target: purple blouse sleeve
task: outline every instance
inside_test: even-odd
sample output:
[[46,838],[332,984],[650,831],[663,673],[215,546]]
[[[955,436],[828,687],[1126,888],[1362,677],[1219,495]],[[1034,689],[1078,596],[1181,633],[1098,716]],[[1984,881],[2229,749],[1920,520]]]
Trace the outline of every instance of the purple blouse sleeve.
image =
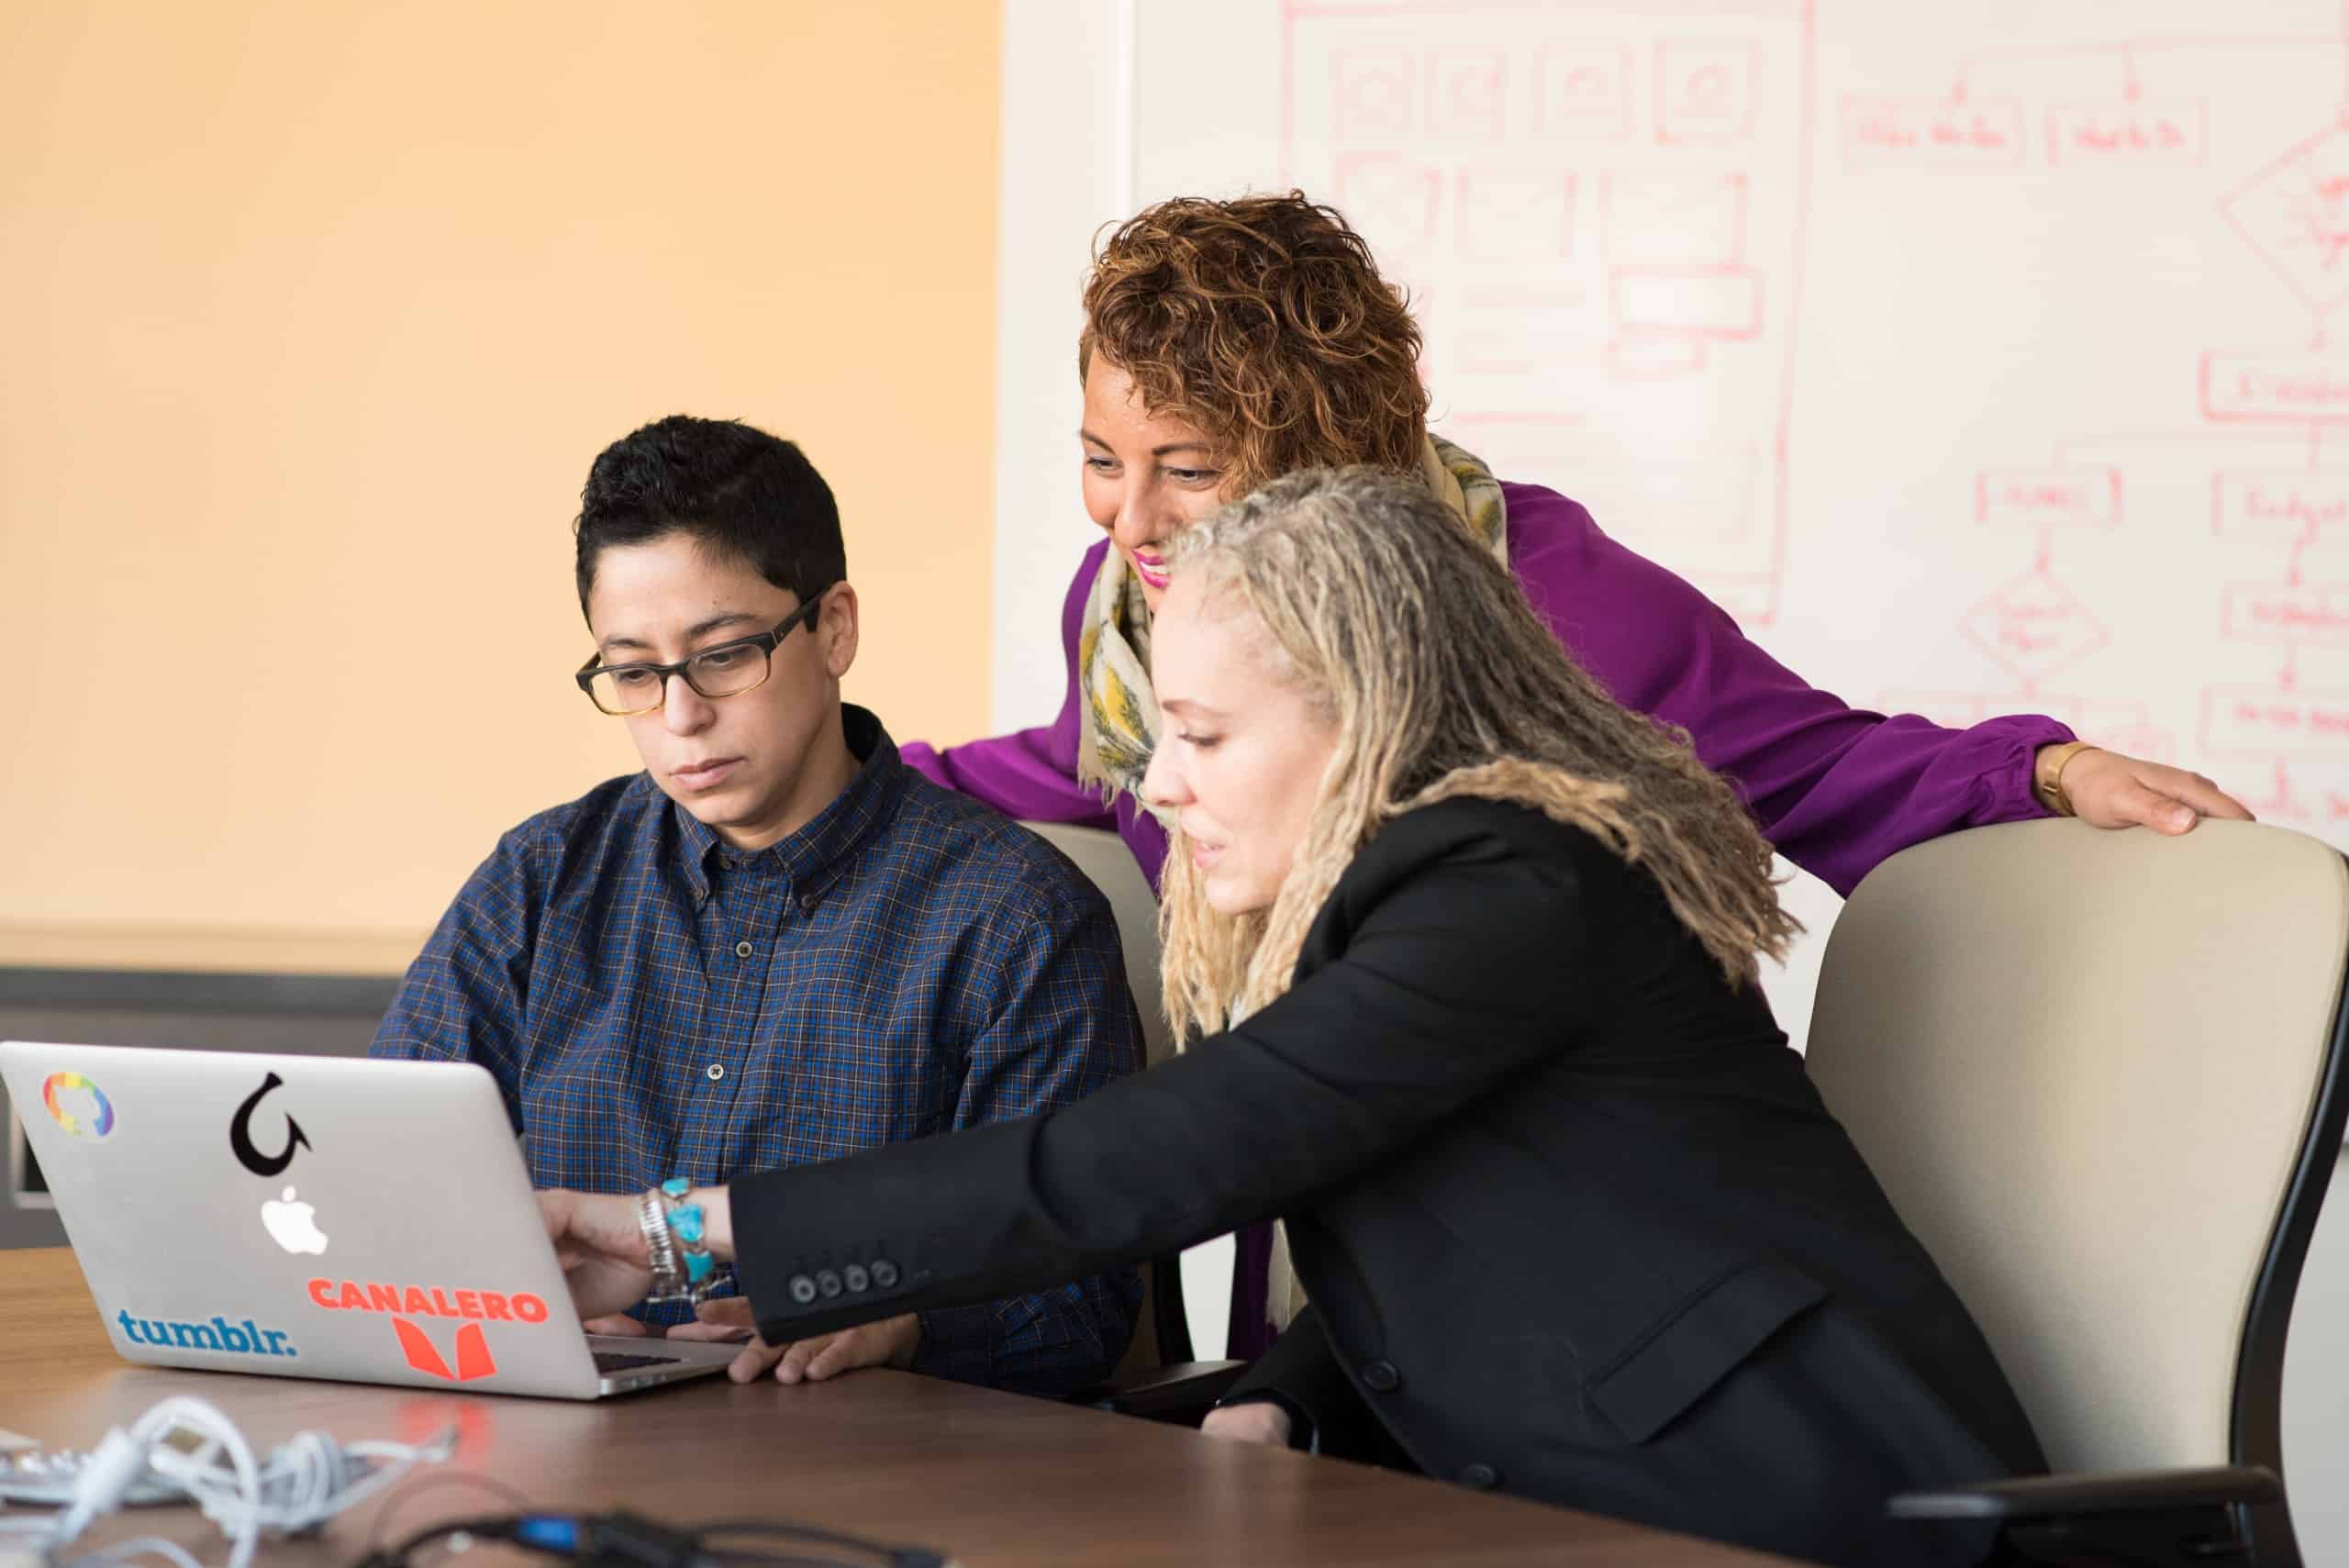
[[1052,724],[938,750],[917,740],[900,746],[901,759],[936,784],[977,799],[1012,817],[1108,828],[1118,826],[1098,787],[1077,782],[1076,758],[1080,729],[1076,650],[1086,595],[1108,544],[1106,539],[1087,550],[1065,596],[1062,618],[1062,637],[1069,680],[1059,717]]
[[[1872,867],[1899,850],[1954,829],[2043,815],[2028,790],[2032,760],[2039,747],[2074,737],[2050,717],[2013,715],[1954,731],[1913,716],[1890,717],[1854,708],[1805,683],[1745,638],[1731,618],[1683,580],[1606,537],[1581,506],[1540,486],[1507,484],[1512,566],[1555,637],[1623,704],[1687,730],[1702,762],[1731,780],[1778,851],[1847,895]],[[1154,885],[1166,847],[1163,831],[1127,795],[1106,806],[1097,787],[1076,782],[1079,698],[1075,653],[1085,596],[1108,546],[1106,539],[1086,551],[1063,602],[1061,630],[1069,679],[1061,712],[1052,724],[940,750],[911,741],[901,748],[903,758],[934,782],[977,798],[1013,817],[1118,829]]]
[[1954,829],[2044,815],[2028,789],[2033,753],[2043,745],[2074,738],[2065,726],[2043,717],[2015,715],[1953,731],[1914,716],[1888,717],[1855,708],[1800,680],[1744,637],[1731,618],[1683,580],[1606,537],[1582,506],[1544,488],[1507,484],[1511,562],[1534,606],[1566,649],[1623,704],[1687,730],[1700,760],[1732,781],[1777,851],[1847,895],[1872,867],[1901,849]]

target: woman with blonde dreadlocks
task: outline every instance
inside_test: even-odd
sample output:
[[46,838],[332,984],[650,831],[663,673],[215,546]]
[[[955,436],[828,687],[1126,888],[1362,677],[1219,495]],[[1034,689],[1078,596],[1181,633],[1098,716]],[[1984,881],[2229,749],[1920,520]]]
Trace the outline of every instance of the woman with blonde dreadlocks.
[[[1687,731],[1699,760],[1730,781],[1777,851],[1846,895],[1873,866],[1902,848],[1958,828],[2063,811],[2110,828],[2137,823],[2183,832],[2201,815],[2248,817],[2243,806],[2196,773],[2080,746],[2067,728],[2046,717],[2001,717],[1963,730],[1854,709],[1778,664],[1692,586],[1608,537],[1581,506],[1550,489],[1499,480],[1474,455],[1430,433],[1418,326],[1364,242],[1334,210],[1291,195],[1165,201],[1135,215],[1101,245],[1084,293],[1080,454],[1085,510],[1108,537],[1084,553],[1067,592],[1060,628],[1068,670],[1067,699],[1053,724],[943,750],[906,744],[908,764],[1014,817],[1117,828],[1154,884],[1167,847],[1163,826],[1137,793],[1163,727],[1153,697],[1152,625],[1174,539],[1186,527],[1282,473],[1362,463],[1419,478],[1519,580],[1552,635],[1617,701]],[[1257,1355],[1283,1317],[1283,1276],[1265,1231],[1243,1234],[1235,1272],[1230,1353]]]
[[[1618,706],[1561,651],[1512,578],[1422,485],[1359,469],[1281,478],[1171,544],[1152,670],[1164,725],[1141,790],[1173,825],[1164,897],[1166,993],[1177,1025],[1204,1037],[1181,1057],[1049,1115],[761,1175],[696,1195],[710,1251],[734,1259],[746,1297],[703,1309],[776,1344],[873,1318],[996,1296],[1169,1251],[1252,1219],[1284,1218],[1310,1304],[1246,1377],[1238,1397],[1276,1401],[1330,1451],[1409,1464],[1435,1476],[1837,1564],[1975,1561],[1976,1544],[1887,1523],[1887,1495],[2043,1468],[2031,1429],[1982,1337],[1815,1093],[1756,986],[1756,963],[1791,933],[1768,879],[1771,854],[1734,795],[1674,736]],[[629,1306],[650,1278],[637,1199],[556,1192],[542,1199],[585,1315]],[[858,1283],[819,1291],[810,1276],[836,1269]]]

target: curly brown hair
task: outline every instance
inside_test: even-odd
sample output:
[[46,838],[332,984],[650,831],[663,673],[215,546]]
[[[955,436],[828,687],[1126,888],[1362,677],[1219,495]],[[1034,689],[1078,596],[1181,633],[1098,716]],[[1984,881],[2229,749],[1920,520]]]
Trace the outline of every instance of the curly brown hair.
[[1234,499],[1285,473],[1313,467],[1368,465],[1402,474],[1419,471],[1429,399],[1417,370],[1422,342],[1403,291],[1382,278],[1367,244],[1336,210],[1294,192],[1223,201],[1185,196],[1153,205],[1126,221],[1099,244],[1083,297],[1086,320],[1079,344],[1079,378],[1096,352],[1132,375],[1150,414],[1175,414],[1196,425],[1230,456],[1224,495]]

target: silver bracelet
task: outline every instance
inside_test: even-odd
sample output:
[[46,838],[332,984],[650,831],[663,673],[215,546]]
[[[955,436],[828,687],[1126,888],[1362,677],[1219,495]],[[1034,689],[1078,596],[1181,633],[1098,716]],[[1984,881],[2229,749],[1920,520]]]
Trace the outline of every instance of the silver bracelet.
[[656,1303],[674,1299],[685,1284],[674,1239],[666,1221],[666,1211],[658,1191],[648,1191],[638,1198],[638,1214],[640,1229],[644,1237],[652,1276],[648,1300]]
[[731,1268],[718,1264],[706,1244],[702,1207],[685,1202],[691,1186],[685,1178],[676,1177],[642,1195],[639,1201],[639,1222],[644,1232],[653,1273],[652,1287],[646,1299],[648,1304],[696,1306],[717,1295],[732,1281]]

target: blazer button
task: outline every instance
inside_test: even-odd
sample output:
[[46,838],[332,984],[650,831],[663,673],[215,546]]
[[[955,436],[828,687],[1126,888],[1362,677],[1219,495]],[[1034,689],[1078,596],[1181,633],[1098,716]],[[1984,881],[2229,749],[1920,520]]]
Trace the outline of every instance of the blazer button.
[[1499,1474],[1493,1466],[1481,1462],[1474,1462],[1464,1467],[1460,1473],[1459,1480],[1462,1485],[1475,1489],[1491,1489],[1498,1485]]
[[826,1269],[819,1272],[817,1276],[817,1284],[819,1294],[828,1298],[839,1296],[842,1289],[841,1276],[835,1271]]
[[849,1292],[861,1294],[871,1287],[871,1276],[862,1264],[850,1264],[843,1271],[844,1283]]
[[815,1280],[805,1274],[792,1276],[788,1284],[788,1289],[794,1302],[803,1306],[810,1304],[818,1297],[818,1287]]
[[892,1288],[899,1282],[899,1272],[897,1266],[886,1260],[876,1260],[870,1266],[871,1277],[875,1287],[885,1290]]
[[1367,1363],[1362,1370],[1362,1381],[1366,1387],[1376,1393],[1389,1393],[1398,1388],[1401,1381],[1397,1369],[1384,1359]]

